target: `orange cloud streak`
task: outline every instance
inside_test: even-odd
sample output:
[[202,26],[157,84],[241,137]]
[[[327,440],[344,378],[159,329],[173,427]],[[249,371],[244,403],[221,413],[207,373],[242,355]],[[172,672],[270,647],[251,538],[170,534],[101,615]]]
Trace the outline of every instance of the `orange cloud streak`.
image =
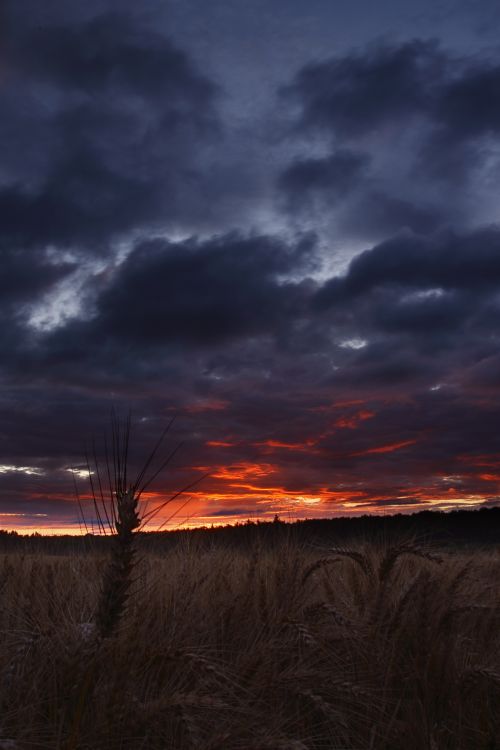
[[408,446],[415,444],[418,440],[409,440],[396,443],[370,448],[363,451],[356,452],[351,454],[353,456],[359,456],[375,454],[381,454],[390,453],[401,449]]
[[360,411],[350,417],[343,417],[339,419],[334,423],[334,427],[341,428],[356,429],[361,421],[365,421],[374,417],[375,417],[375,413],[370,411]]
[[276,471],[276,467],[270,464],[259,464],[243,463],[241,464],[218,467],[216,471],[210,475],[213,478],[228,480],[243,480],[252,477],[262,477],[270,475]]
[[263,447],[267,453],[277,449],[302,452],[312,452],[313,447],[317,441],[311,439],[301,443],[291,443],[275,440],[268,440],[254,443],[254,446]]
[[472,466],[479,467],[500,467],[500,454],[484,454],[480,455],[466,455],[458,456],[457,458],[460,462],[468,464]]

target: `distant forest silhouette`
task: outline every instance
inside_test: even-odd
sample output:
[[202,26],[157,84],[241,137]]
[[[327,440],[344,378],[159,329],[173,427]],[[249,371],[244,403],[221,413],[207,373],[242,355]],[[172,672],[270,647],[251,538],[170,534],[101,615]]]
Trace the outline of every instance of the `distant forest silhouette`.
[[[170,550],[181,544],[192,544],[202,549],[221,546],[231,548],[246,547],[260,544],[267,546],[290,538],[299,543],[325,545],[331,544],[342,545],[364,540],[383,543],[399,538],[418,538],[427,542],[453,547],[473,545],[494,545],[500,543],[500,506],[473,510],[458,510],[447,512],[426,510],[411,515],[399,514],[387,516],[366,515],[355,517],[341,517],[284,522],[277,516],[270,522],[248,520],[231,525],[153,532],[138,533],[138,545],[158,553]],[[94,552],[106,549],[111,537],[89,534],[82,536],[67,535],[46,537],[38,534],[22,535],[14,531],[0,530],[0,551],[46,552],[56,554],[85,551]]]

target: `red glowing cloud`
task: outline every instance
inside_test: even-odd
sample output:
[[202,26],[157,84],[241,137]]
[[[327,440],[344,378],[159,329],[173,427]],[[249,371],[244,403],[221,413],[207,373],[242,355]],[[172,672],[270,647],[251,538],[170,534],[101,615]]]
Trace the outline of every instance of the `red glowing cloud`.
[[[184,486],[191,486],[198,476],[202,481],[159,512],[150,528],[171,528],[209,524],[218,525],[248,519],[272,520],[276,513],[285,520],[386,512],[413,512],[426,508],[448,510],[457,507],[476,507],[494,501],[500,480],[500,453],[459,450],[455,456],[440,443],[442,432],[434,428],[435,421],[424,422],[410,437],[407,431],[409,421],[404,415],[397,424],[386,417],[386,409],[412,409],[411,403],[389,400],[358,403],[356,399],[322,409],[308,407],[295,416],[295,408],[278,419],[269,420],[273,431],[266,431],[266,414],[253,416],[249,426],[229,400],[207,398],[193,403],[188,413],[196,415],[193,431],[203,424],[196,441],[192,440],[186,453],[190,463],[179,462],[162,475],[144,498],[150,508],[160,508],[166,499]],[[28,531],[48,529],[80,531],[67,468],[58,470],[47,479],[43,467],[36,473],[26,473],[26,463],[9,464],[0,471],[11,497],[20,501],[15,515],[4,515],[0,522],[4,528],[16,528]],[[80,498],[92,518],[92,503],[83,470],[77,479],[81,485]],[[362,460],[377,466],[377,470],[359,469]],[[147,454],[148,438],[143,453]]]
[[361,456],[375,454],[382,454],[391,453],[402,449],[411,445],[414,445],[418,440],[407,440],[399,442],[386,445],[378,446],[374,447],[364,450],[352,453],[352,456]]
[[302,443],[294,443],[276,440],[269,440],[254,443],[255,446],[263,448],[264,452],[268,453],[278,450],[305,452],[307,453],[312,451],[317,442],[316,440],[309,439]]
[[334,423],[334,427],[342,429],[356,429],[360,423],[372,418],[376,416],[374,412],[366,410],[367,411],[360,411],[353,415],[349,417],[344,417],[340,418]]

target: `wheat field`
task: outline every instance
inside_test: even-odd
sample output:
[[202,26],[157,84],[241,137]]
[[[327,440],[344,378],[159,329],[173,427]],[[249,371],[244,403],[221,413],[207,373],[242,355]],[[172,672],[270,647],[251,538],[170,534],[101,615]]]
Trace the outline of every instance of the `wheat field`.
[[202,548],[187,539],[165,554],[142,552],[132,573],[132,587],[114,632],[103,639],[96,636],[96,618],[104,596],[110,596],[102,577],[110,561],[97,553],[62,555],[15,552],[0,557],[0,748],[122,749],[285,750],[424,750],[492,750],[500,747],[500,602],[499,598],[500,556],[497,551],[444,552],[411,542],[382,545],[368,542],[347,548],[321,549],[289,539],[272,546],[255,543],[250,549]]

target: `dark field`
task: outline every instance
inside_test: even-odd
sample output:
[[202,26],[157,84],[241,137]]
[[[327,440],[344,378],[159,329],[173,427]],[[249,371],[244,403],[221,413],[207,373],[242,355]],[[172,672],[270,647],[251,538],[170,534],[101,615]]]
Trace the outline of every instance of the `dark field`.
[[470,512],[459,535],[459,515],[401,521],[386,519],[371,524],[372,537],[363,523],[261,524],[221,530],[140,537],[128,603],[117,614],[115,625],[104,638],[95,620],[109,591],[102,586],[113,540],[18,538],[3,533],[0,561],[0,748],[73,748],[247,750],[403,750],[493,750],[500,747],[500,548],[495,540],[498,511]]

